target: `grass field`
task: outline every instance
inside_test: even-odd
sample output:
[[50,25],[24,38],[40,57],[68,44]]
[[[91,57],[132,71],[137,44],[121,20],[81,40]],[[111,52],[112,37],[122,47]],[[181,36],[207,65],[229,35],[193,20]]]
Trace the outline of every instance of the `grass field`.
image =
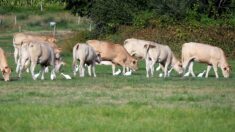
[[[154,78],[146,79],[145,72],[144,63],[139,63],[139,70],[129,77],[119,76],[113,77],[111,74],[111,66],[97,66],[97,77],[95,78],[86,76],[85,78],[76,77],[71,80],[65,80],[59,75],[55,81],[51,81],[47,73],[45,81],[38,80],[34,81],[28,73],[24,73],[20,81],[14,71],[11,82],[4,82],[1,75],[0,86],[0,131],[96,131],[180,131],[178,132],[187,131],[202,131],[235,132],[235,79],[233,76],[228,79],[215,79],[212,70],[209,79],[193,78],[182,78],[174,74],[169,78],[165,79],[157,77],[157,73]],[[0,32],[0,46],[7,52],[7,56],[11,67],[15,70],[15,65],[13,62],[12,33]],[[72,75],[71,64],[72,57],[71,54],[64,54],[63,57],[67,64],[61,71]],[[195,70],[197,74],[206,68],[206,66],[197,64]],[[235,70],[235,61],[229,60],[230,63]]]

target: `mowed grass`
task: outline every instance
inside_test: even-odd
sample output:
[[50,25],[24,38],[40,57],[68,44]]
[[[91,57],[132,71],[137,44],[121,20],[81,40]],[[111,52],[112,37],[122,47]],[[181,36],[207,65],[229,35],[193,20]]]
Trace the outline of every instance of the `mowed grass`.
[[[24,73],[21,80],[17,79],[17,74],[13,72],[11,82],[4,82],[1,75],[0,86],[0,131],[165,131],[218,131],[235,132],[235,85],[234,70],[230,79],[224,79],[221,74],[219,79],[215,79],[213,71],[210,74],[210,78],[181,78],[174,72],[171,78],[164,79],[158,77],[159,72],[152,78],[146,79],[145,72],[144,62],[139,62],[139,70],[135,72],[132,76],[125,77],[120,75],[115,77],[111,75],[111,66],[97,66],[97,78],[85,76],[85,78],[75,77],[71,80],[66,80],[57,73],[57,79],[53,81],[50,80],[50,75],[46,73],[46,80],[43,81],[39,80],[33,81],[29,73]],[[9,33],[8,35],[0,35],[0,46],[6,51],[10,66],[15,70],[15,65],[13,59],[12,37]],[[61,71],[72,76],[71,62],[72,58],[71,54],[64,54],[63,59],[67,64]],[[203,71],[206,67],[205,65],[195,64],[195,74]],[[235,61],[231,60],[229,62],[235,70]]]

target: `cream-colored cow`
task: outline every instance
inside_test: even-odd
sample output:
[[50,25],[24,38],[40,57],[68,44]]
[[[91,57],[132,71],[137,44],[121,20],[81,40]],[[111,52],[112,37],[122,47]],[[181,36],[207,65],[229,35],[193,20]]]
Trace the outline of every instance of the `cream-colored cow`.
[[137,70],[138,68],[137,63],[137,59],[136,59],[130,55],[122,45],[118,44],[114,44],[109,42],[96,40],[88,40],[87,43],[88,44],[94,48],[96,52],[100,54],[102,62],[103,61],[110,61],[112,65],[119,65],[123,67],[127,67],[133,70]]
[[41,36],[35,35],[24,33],[15,33],[13,37],[13,42],[14,52],[14,56],[15,62],[17,65],[16,72],[20,71],[19,70],[19,66],[18,68],[19,63],[17,63],[21,60],[19,60],[20,54],[20,49],[23,42],[24,41],[46,41],[51,43],[51,45],[55,47],[55,44],[53,44],[57,41],[56,40],[54,37],[48,36]]
[[222,71],[224,77],[227,78],[229,77],[231,70],[231,69],[228,63],[225,55],[223,50],[221,48],[213,46],[206,44],[191,42],[189,43],[187,43],[183,44],[182,49],[182,57],[183,67],[185,70],[186,71],[189,67],[189,72],[194,78],[195,76],[195,75],[193,71],[193,63],[194,61],[207,64],[208,66],[207,65],[206,79],[212,66],[213,68],[217,79],[218,78],[219,78],[217,70],[218,67],[220,67]]

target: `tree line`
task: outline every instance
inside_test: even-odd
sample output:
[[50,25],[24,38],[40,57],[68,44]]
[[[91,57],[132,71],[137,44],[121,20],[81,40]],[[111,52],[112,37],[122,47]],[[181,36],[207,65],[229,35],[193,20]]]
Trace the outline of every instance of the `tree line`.
[[115,31],[116,28],[120,25],[137,25],[144,26],[148,20],[154,18],[158,17],[165,21],[172,21],[174,22],[188,20],[195,20],[199,21],[203,17],[207,17],[211,19],[226,19],[234,17],[235,4],[235,0],[61,0],[66,3],[66,9],[71,11],[72,13],[77,14],[81,16],[87,16],[93,20],[96,24],[97,29],[103,32]]

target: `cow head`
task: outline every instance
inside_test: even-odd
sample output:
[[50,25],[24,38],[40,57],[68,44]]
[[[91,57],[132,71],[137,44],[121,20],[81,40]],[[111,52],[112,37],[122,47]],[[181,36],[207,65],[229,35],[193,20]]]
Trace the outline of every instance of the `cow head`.
[[138,60],[132,57],[131,57],[127,63],[127,67],[128,67],[135,71],[136,70],[138,69]]
[[55,62],[55,72],[59,72],[63,65],[64,67],[65,63],[66,62],[64,62],[60,59],[56,59]]
[[98,63],[100,63],[102,61],[101,56],[101,54],[99,53],[97,53],[96,60],[94,60]]
[[5,81],[9,81],[10,79],[11,69],[7,66],[3,68],[2,71],[3,76],[4,80]]
[[61,57],[61,55],[60,55],[62,51],[62,49],[60,48],[54,48],[54,52],[55,56],[56,59],[60,59]]
[[178,61],[173,65],[173,69],[180,74],[183,74],[183,70],[184,72],[182,64],[180,61]]
[[225,78],[228,78],[231,72],[231,66],[227,65],[229,66],[225,66],[220,69],[222,69],[222,73]]

